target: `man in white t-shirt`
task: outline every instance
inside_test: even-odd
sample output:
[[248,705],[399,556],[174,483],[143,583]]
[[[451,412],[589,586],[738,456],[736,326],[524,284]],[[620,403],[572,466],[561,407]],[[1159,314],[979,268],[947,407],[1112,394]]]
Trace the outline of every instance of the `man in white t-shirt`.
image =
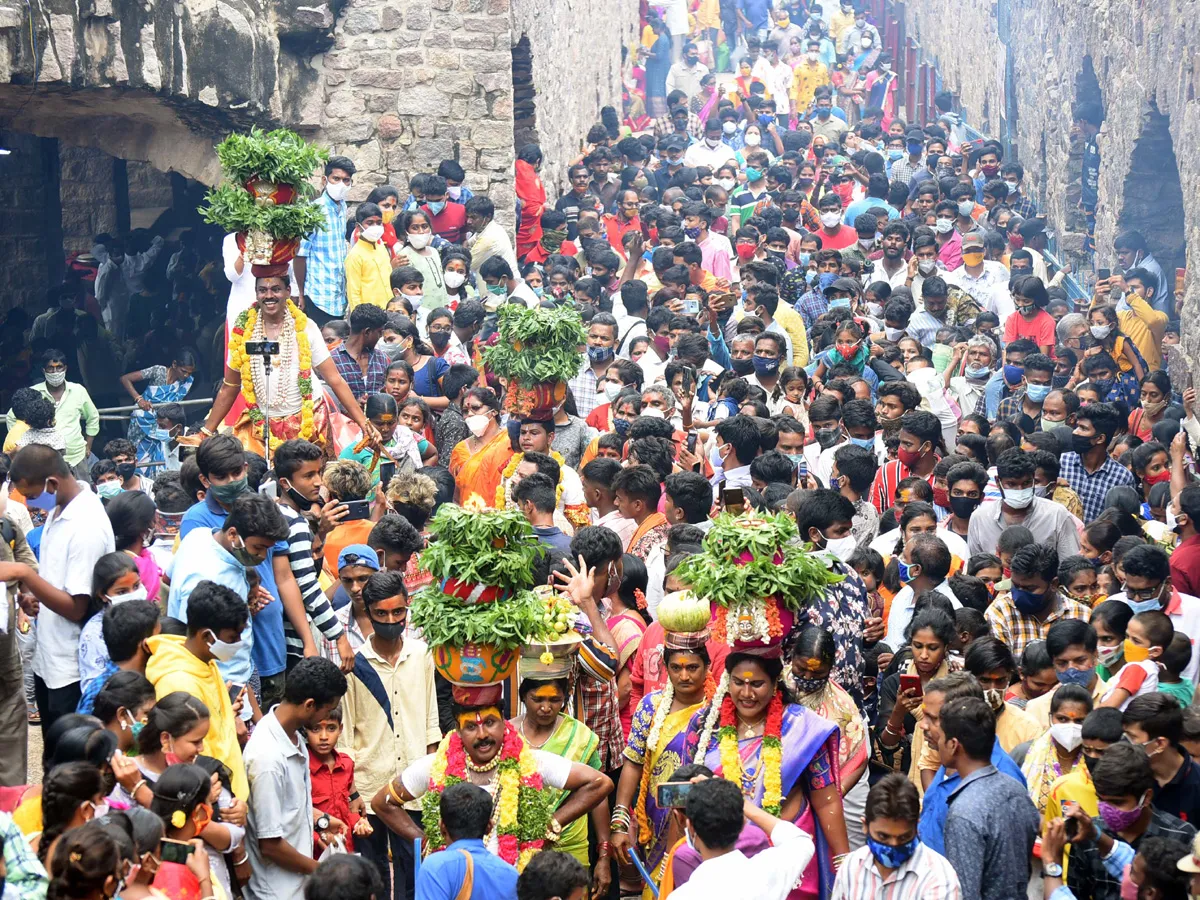
[[[444,762],[446,775],[456,775],[487,790],[498,801],[498,774],[502,766],[495,761],[498,756],[503,764],[506,739],[520,740],[520,733],[505,720],[501,711],[502,684],[474,687],[453,686],[453,714],[458,728],[442,741],[438,752],[419,758],[370,799],[370,806],[387,827],[407,840],[429,837],[421,832],[419,823],[402,805],[421,797],[429,790],[431,773],[441,753],[450,761],[459,751],[465,754],[463,771],[457,774]],[[557,826],[565,826],[588,813],[604,799],[612,788],[612,780],[591,766],[569,761],[561,756],[534,749],[532,753],[545,787],[568,792],[554,814]],[[498,838],[494,821],[483,841],[491,852],[498,853]]]
[[30,502],[45,493],[53,496],[55,501],[43,528],[39,556],[39,572],[22,563],[0,563],[0,581],[20,581],[33,596],[22,595],[22,608],[37,621],[37,643],[33,660],[35,692],[44,734],[60,716],[74,712],[81,695],[78,649],[82,620],[91,601],[93,569],[101,556],[116,551],[113,530],[100,498],[72,476],[70,467],[59,452],[41,444],[30,444],[22,448],[13,459],[9,474],[12,485]]

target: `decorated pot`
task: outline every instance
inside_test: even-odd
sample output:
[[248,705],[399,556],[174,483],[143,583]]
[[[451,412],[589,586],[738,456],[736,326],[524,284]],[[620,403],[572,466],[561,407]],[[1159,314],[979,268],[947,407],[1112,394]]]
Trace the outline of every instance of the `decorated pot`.
[[467,604],[483,604],[511,599],[515,592],[511,589],[507,588],[460,581],[452,578],[442,580],[442,592]]
[[565,381],[541,382],[530,387],[515,383],[509,384],[504,401],[504,409],[512,416],[519,419],[547,420],[551,418],[556,408],[566,401],[567,385]]
[[295,188],[286,184],[278,184],[265,180],[253,177],[244,183],[246,190],[253,194],[257,203],[261,204],[288,205],[294,202],[297,196]]
[[763,654],[769,649],[781,649],[783,641],[795,625],[795,613],[774,597],[745,601],[728,609],[716,603],[712,603],[713,621],[711,627],[713,637],[731,648],[731,652]]
[[300,239],[278,240],[263,232],[251,231],[236,234],[236,245],[244,254],[249,264],[257,266],[285,266],[293,259],[300,244]]
[[499,683],[508,678],[516,668],[520,653],[518,649],[501,649],[489,644],[467,644],[462,647],[440,646],[432,649],[435,668],[451,683],[464,686],[474,686]]

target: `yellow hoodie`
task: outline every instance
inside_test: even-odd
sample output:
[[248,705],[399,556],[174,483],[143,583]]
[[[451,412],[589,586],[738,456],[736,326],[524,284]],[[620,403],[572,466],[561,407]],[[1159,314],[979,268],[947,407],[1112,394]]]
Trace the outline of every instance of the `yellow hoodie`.
[[249,788],[236,731],[235,717],[225,684],[215,662],[203,663],[184,646],[185,638],[181,636],[157,635],[146,640],[151,652],[146,668],[146,677],[155,687],[156,695],[159,699],[172,692],[183,691],[202,701],[210,710],[210,727],[202,748],[202,754],[221,760],[230,769],[233,794],[240,799],[249,800]]

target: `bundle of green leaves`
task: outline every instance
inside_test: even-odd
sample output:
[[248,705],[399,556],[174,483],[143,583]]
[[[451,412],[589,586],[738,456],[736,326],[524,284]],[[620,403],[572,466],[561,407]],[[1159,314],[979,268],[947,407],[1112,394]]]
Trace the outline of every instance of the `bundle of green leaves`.
[[735,607],[745,600],[778,596],[782,605],[794,611],[799,610],[823,594],[827,586],[842,581],[844,577],[832,570],[828,554],[813,553],[811,544],[792,543],[799,533],[795,521],[785,513],[768,514],[755,512],[737,516],[728,513],[717,517],[704,542],[704,552],[688,558],[676,571],[676,578],[690,586],[693,593],[727,608]]
[[253,195],[241,186],[227,182],[208,192],[205,204],[198,209],[204,221],[214,225],[229,233],[241,233],[253,231],[262,231],[279,240],[301,238],[325,228],[326,221],[322,209],[311,201],[299,201],[286,205],[258,204]]
[[537,540],[532,528],[521,513],[514,509],[492,509],[470,510],[444,503],[430,521],[427,529],[434,538],[421,555],[421,565],[438,580],[452,578],[458,581],[519,590],[531,588],[533,584],[533,564],[546,550]]
[[302,197],[312,197],[315,192],[310,179],[329,157],[328,151],[306,141],[292,131],[281,129],[265,132],[253,126],[248,133],[232,133],[215,148],[225,176],[242,183],[253,178],[278,184],[285,184],[299,189]]
[[498,316],[499,342],[483,350],[483,358],[488,367],[499,376],[527,387],[546,382],[566,381],[578,374],[580,366],[580,347],[587,343],[587,335],[578,312],[570,305],[551,309],[529,308],[513,304],[501,307]]
[[409,616],[411,624],[421,630],[423,640],[431,647],[447,646],[460,647],[470,643],[489,644],[502,649],[515,649],[527,643],[531,636],[541,632],[545,605],[532,591],[524,590],[507,600],[484,604],[465,604],[432,586],[415,594],[411,602]]

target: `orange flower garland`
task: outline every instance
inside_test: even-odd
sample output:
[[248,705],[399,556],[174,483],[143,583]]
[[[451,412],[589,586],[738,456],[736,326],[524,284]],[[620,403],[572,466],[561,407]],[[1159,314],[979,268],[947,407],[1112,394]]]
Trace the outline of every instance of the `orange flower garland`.
[[[782,808],[782,789],[781,780],[782,748],[781,737],[783,704],[779,693],[775,691],[768,706],[760,756],[760,768],[762,772],[764,792],[761,808],[772,815],[779,816]],[[750,797],[754,792],[754,779],[747,780],[743,772],[738,746],[737,719],[733,699],[727,694],[721,705],[719,740],[719,750],[723,777],[739,785],[744,795]]]

